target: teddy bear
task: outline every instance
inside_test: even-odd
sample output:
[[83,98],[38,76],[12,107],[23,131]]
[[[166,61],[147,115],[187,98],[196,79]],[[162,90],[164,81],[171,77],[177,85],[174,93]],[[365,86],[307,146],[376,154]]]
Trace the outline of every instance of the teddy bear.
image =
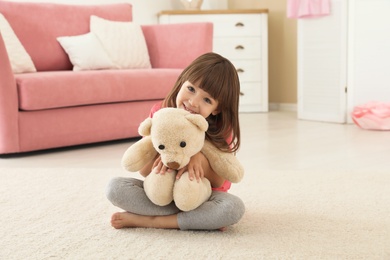
[[176,174],[178,170],[184,167],[189,163],[191,156],[201,151],[209,161],[211,167],[217,174],[233,183],[237,183],[243,178],[244,172],[243,167],[235,156],[231,153],[221,151],[205,139],[205,134],[208,128],[208,124],[204,117],[200,115],[191,113],[183,109],[175,108],[162,108],[153,115],[153,118],[147,118],[140,125],[138,131],[143,138],[136,142],[126,150],[122,158],[122,166],[127,170],[131,172],[137,172],[153,159],[159,154],[163,164],[173,171],[168,171],[164,174],[156,174],[156,169],[152,169],[151,173],[145,177],[144,184],[144,189],[147,196],[154,204],[162,206],[168,205],[173,201],[180,210],[185,211],[193,210],[209,199],[212,191],[210,183],[207,178],[203,178],[199,181],[189,179],[188,172],[184,172],[180,178],[176,181]]

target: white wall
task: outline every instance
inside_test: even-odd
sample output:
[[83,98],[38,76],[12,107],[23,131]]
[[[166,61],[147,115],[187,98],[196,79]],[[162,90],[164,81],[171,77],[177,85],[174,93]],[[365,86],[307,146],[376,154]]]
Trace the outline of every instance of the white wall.
[[[157,14],[162,10],[172,10],[183,9],[180,0],[82,0],[84,1],[76,0],[9,0],[15,2],[44,2],[59,3],[81,5],[105,4],[116,3],[131,3],[133,6],[133,21],[140,24],[156,24],[158,21]],[[227,0],[204,0],[203,2],[202,9],[210,9],[227,8]]]

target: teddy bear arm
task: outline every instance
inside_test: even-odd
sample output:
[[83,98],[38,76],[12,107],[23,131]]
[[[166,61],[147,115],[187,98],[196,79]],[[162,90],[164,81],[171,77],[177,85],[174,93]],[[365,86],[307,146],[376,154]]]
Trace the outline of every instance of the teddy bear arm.
[[223,152],[221,151],[209,142],[205,140],[205,143],[202,149],[202,152],[208,160],[212,169],[220,176],[226,179],[231,182],[236,183],[240,182],[244,175],[244,168],[236,157],[233,153]]
[[131,172],[136,172],[140,170],[148,163],[156,157],[157,153],[153,146],[150,136],[147,136],[138,141],[128,148],[124,154],[121,163],[123,167],[127,170]]

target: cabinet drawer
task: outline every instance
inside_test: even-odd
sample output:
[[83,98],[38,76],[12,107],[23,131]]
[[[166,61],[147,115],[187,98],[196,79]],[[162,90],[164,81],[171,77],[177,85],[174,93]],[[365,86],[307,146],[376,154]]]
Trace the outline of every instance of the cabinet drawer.
[[241,84],[241,91],[242,95],[240,97],[240,106],[243,105],[252,105],[261,104],[262,97],[261,96],[261,83],[259,82],[254,82],[250,83],[245,83]]
[[243,37],[239,38],[225,37],[214,37],[213,51],[218,53],[230,59],[259,59],[261,56],[261,37]]
[[173,15],[169,16],[169,23],[177,23],[200,22],[212,22],[214,26],[214,37],[227,36],[261,36],[261,14],[248,14],[244,15],[236,14],[231,14],[211,15],[203,14],[201,15]]
[[261,81],[261,75],[262,71],[261,64],[261,60],[231,60],[234,65],[235,66],[239,76],[240,80],[240,82],[248,82]]

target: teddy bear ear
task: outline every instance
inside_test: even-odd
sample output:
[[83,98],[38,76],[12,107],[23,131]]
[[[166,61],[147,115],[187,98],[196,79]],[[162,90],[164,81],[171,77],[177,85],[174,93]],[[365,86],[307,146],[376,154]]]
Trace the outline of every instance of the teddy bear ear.
[[142,136],[149,136],[150,134],[150,132],[152,124],[152,118],[148,118],[144,120],[140,125],[138,129],[139,134]]
[[208,127],[208,123],[204,117],[198,114],[189,114],[184,117],[188,118],[186,119],[195,125],[201,130],[205,132],[207,131]]

